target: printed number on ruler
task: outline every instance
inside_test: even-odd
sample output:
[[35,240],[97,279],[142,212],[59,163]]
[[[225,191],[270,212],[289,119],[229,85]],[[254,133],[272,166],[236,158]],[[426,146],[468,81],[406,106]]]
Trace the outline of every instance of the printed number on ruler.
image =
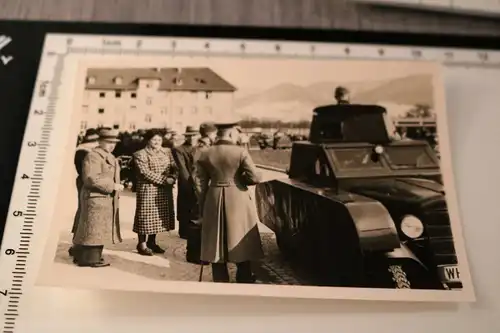
[[[4,253],[7,256],[13,256],[16,252],[14,249],[10,248],[9,248],[5,250]],[[9,290],[7,289],[2,289],[1,291],[0,289],[0,294],[4,296],[8,296]],[[22,212],[16,211],[14,213],[14,216],[20,216],[18,215],[15,214],[19,214],[22,216]]]
[[2,50],[4,50],[4,48],[12,42],[12,38],[9,36],[4,35],[0,35],[0,60],[4,66],[7,66],[14,58],[12,55],[8,54],[3,54]]

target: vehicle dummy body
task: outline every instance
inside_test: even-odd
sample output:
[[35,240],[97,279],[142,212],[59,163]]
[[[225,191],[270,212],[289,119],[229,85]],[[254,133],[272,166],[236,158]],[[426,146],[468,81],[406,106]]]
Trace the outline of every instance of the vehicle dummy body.
[[408,140],[394,141],[389,137],[386,125],[386,109],[375,105],[328,105],[314,109],[309,141],[293,142],[288,177],[260,183],[256,186],[257,208],[261,222],[274,231],[282,254],[292,260],[308,266],[325,285],[353,287],[434,289],[450,289],[461,288],[459,272],[438,158],[427,142]]

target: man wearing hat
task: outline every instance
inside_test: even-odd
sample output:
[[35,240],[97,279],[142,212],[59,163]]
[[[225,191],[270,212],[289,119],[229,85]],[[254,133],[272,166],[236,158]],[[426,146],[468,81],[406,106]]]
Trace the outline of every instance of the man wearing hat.
[[337,104],[350,104],[350,93],[348,89],[342,86],[338,86],[335,90],[335,98],[337,102]]
[[174,146],[174,136],[176,133],[171,128],[167,127],[163,138],[163,142],[162,147],[167,148],[173,148]]
[[106,128],[100,130],[99,135],[98,147],[89,151],[83,161],[81,178],[83,185],[81,189],[81,210],[78,225],[74,237],[73,242],[78,249],[75,254],[74,261],[78,266],[89,267],[104,267],[110,264],[103,262],[102,253],[104,246],[107,242],[117,243],[122,241],[120,230],[118,208],[119,192],[123,191],[124,186],[120,184],[120,166],[118,161],[112,154],[118,140],[118,131]]
[[[75,233],[77,228],[80,217],[81,205],[80,194],[83,183],[81,175],[82,173],[82,167],[83,161],[88,152],[97,147],[98,143],[99,136],[97,130],[92,128],[87,130],[83,138],[81,143],[77,146],[74,158],[74,162],[75,168],[77,173],[76,184],[78,199],[78,205],[77,210],[74,217],[74,221],[71,232],[73,234]],[[68,251],[71,257],[73,256],[76,248],[73,245]]]
[[217,129],[214,123],[210,122],[205,122],[200,125],[200,132],[201,138],[199,139],[198,146],[200,148],[207,148],[211,146],[215,141],[217,134]]
[[196,187],[199,198],[202,228],[201,233],[201,261],[212,263],[213,282],[229,282],[227,262],[236,263],[237,267],[236,282],[241,283],[254,283],[255,279],[251,267],[251,261],[260,259],[264,255],[257,223],[258,219],[255,205],[247,186],[256,185],[260,180],[260,176],[247,150],[237,145],[238,135],[236,129],[237,119],[217,122],[217,140],[214,145],[201,152],[196,164]]
[[177,201],[177,219],[179,223],[179,236],[184,239],[187,239],[190,221],[197,218],[197,198],[195,194],[193,178],[194,158],[195,153],[199,137],[199,132],[194,126],[187,126],[184,134],[185,140],[180,146],[176,147],[172,150],[175,161],[179,169]]

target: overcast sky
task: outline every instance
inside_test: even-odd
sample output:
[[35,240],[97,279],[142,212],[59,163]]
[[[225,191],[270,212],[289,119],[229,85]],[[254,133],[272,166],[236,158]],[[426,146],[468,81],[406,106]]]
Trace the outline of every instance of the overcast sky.
[[283,59],[241,58],[223,57],[213,58],[201,57],[181,57],[177,56],[162,60],[169,67],[209,67],[239,89],[241,94],[245,94],[249,92],[244,90],[263,90],[282,83],[291,83],[306,86],[314,83],[327,81],[336,82],[351,82],[384,80],[418,74],[432,74],[434,67],[426,63],[390,61],[325,60]]

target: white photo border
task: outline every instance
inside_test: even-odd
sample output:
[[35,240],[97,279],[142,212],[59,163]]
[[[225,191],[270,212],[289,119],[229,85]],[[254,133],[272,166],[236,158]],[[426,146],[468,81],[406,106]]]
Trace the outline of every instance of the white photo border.
[[[50,150],[54,168],[44,178],[44,204],[39,206],[40,218],[34,239],[41,250],[36,285],[71,288],[98,289],[190,294],[250,296],[319,299],[377,300],[394,301],[455,302],[475,302],[475,295],[466,254],[455,186],[450,147],[444,87],[440,64],[436,62],[431,65],[435,66],[434,85],[434,100],[441,154],[441,165],[446,192],[446,196],[452,227],[452,231],[463,282],[463,290],[451,291],[358,288],[298,286],[264,285],[247,285],[205,282],[151,281],[147,285],[135,286],[127,285],[121,280],[105,286],[95,286],[84,282],[77,285],[63,284],[63,279],[55,281],[50,271],[59,237],[59,230],[53,208],[59,204],[61,186],[59,176],[64,161],[70,161],[72,154],[79,121],[79,116],[67,111],[76,109],[82,99],[84,79],[88,68],[105,67],[116,67],[116,57],[120,57],[119,67],[127,66],[128,62],[135,58],[135,68],[139,62],[146,63],[148,67],[154,66],[154,58],[160,64],[161,59],[154,56],[138,55],[134,56],[121,53],[94,56],[88,48],[86,52],[72,53],[70,47],[65,55],[58,55],[60,61],[64,62],[64,69],[60,78],[61,86],[57,96],[65,96],[58,100],[55,118],[58,127],[53,129]],[[211,57],[232,55],[219,52],[215,54],[204,54]],[[204,55],[202,51],[194,50],[188,54],[195,56]],[[49,34],[46,43],[46,47],[59,38],[52,39]],[[252,53],[252,57],[267,57],[271,55],[262,52],[261,56]],[[290,58],[290,55],[283,53],[272,57]],[[371,59],[363,60],[361,55],[357,61],[377,61]],[[294,52],[289,45],[289,52],[298,54],[300,50]],[[259,41],[251,41],[257,45]],[[206,40],[199,38],[199,42]],[[61,165],[56,168],[57,162]],[[333,56],[332,61],[337,61]],[[113,57],[115,61],[112,66]]]

